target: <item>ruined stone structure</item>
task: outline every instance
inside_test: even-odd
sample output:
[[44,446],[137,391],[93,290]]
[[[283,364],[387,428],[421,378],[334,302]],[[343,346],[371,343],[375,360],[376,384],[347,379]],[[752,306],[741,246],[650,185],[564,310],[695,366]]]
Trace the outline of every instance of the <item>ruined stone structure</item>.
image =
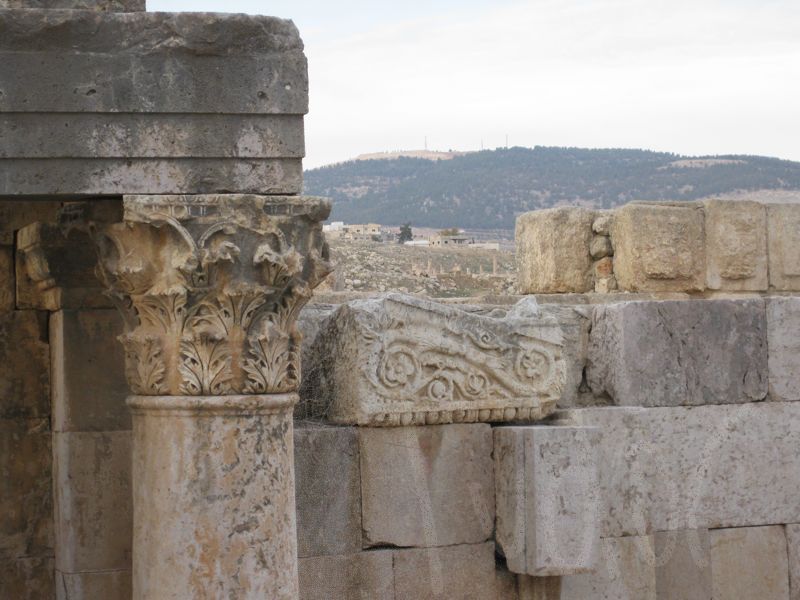
[[521,295],[436,302],[399,293],[355,300],[311,295],[332,268],[320,225],[330,212],[326,200],[301,196],[302,125],[308,90],[302,43],[292,23],[263,16],[146,13],[137,1],[0,2],[0,599],[207,598],[589,600],[795,600],[800,597],[800,260],[800,206],[741,203],[634,203],[616,210],[558,209],[521,215],[517,230]]

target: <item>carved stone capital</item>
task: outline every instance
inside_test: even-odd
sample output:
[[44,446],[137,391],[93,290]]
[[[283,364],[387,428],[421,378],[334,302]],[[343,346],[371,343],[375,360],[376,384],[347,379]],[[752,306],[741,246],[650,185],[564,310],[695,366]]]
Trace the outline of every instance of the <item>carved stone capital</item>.
[[138,395],[202,395],[209,396],[295,392],[299,384],[300,335],[295,324],[298,313],[314,289],[331,270],[321,224],[331,211],[328,201],[318,198],[290,196],[222,195],[181,196],[125,196],[123,222],[99,228],[93,233],[101,255],[97,271],[124,316],[127,331],[120,337],[126,352],[126,373],[131,390]]

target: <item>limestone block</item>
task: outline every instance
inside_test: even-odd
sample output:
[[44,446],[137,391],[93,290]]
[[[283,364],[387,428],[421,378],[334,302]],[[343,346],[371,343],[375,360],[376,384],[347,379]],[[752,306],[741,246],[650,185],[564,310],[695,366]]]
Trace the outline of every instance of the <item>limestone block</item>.
[[[0,245],[13,245],[15,241],[15,232],[28,224],[38,221],[48,222],[56,220],[62,202],[38,200],[12,200],[0,197]],[[6,142],[0,141],[0,147]]]
[[786,526],[786,532],[788,551],[790,586],[790,596],[791,600],[800,600],[800,525],[796,524],[790,524]]
[[614,211],[610,210],[601,210],[596,213],[596,217],[593,222],[592,227],[593,232],[599,235],[610,236],[614,215]]
[[94,599],[127,600],[132,597],[131,570],[106,571],[73,573],[64,573],[56,570],[56,600],[89,600]]
[[[11,559],[35,556],[53,556],[53,501],[51,465],[52,459],[50,433],[47,419],[15,420],[1,419],[0,424],[0,565]],[[26,564],[18,567],[27,569]]]
[[55,503],[56,567],[59,571],[73,573],[82,571],[121,570],[131,569],[132,520],[131,477],[131,433],[127,431],[109,432],[66,432],[53,434]]
[[308,426],[296,428],[294,440],[298,546],[298,556],[303,557],[336,554],[351,554],[361,550],[361,488],[357,431],[353,428]]
[[298,568],[299,574],[300,600],[394,600],[393,569],[393,550],[378,550],[345,555],[322,556],[299,559]]
[[592,228],[595,212],[581,208],[555,208],[525,213],[517,217],[515,232],[519,291],[524,294],[544,293],[587,292],[592,290],[592,283],[590,245],[592,238]]
[[767,319],[769,359],[769,390],[771,399],[779,401],[795,401],[800,400],[800,297],[772,297],[767,300]]
[[19,8],[30,9],[70,9],[104,11],[124,12],[145,11],[145,0],[0,0],[0,8],[19,9]]
[[703,210],[697,205],[688,203],[673,204],[631,203],[617,210],[612,229],[612,238],[614,245],[614,273],[620,289],[624,291],[694,291],[704,289],[706,271]]
[[53,383],[53,431],[110,431],[131,429],[130,413],[124,401],[129,392],[124,373],[124,352],[116,337],[122,333],[122,319],[115,309],[91,309],[87,310],[62,310],[52,314],[50,320],[51,365]]
[[712,600],[712,580],[708,530],[703,529],[662,532],[654,533],[655,553],[655,568],[657,600]]
[[518,596],[519,600],[561,600],[561,577],[535,577],[522,575],[518,575]]
[[442,548],[407,549],[394,551],[394,576],[395,600],[439,599],[444,600],[455,598],[466,600],[481,600],[493,598],[496,592],[494,546],[491,541],[483,544],[450,546]]
[[651,302],[629,302],[595,307],[590,337],[587,376],[589,385],[596,395],[607,393],[617,405],[662,406],[738,403],[762,400],[768,392],[768,361],[765,305],[762,299],[743,300],[707,300]]
[[598,236],[593,237],[590,244],[590,253],[593,259],[600,259],[613,255],[613,250],[610,238],[606,236]]
[[541,314],[534,300],[524,298],[501,318],[467,312],[456,307],[402,294],[389,294],[376,298],[343,304],[330,318],[316,340],[308,373],[319,378],[307,383],[304,401],[319,405],[311,410],[337,423],[387,426],[466,422],[540,419],[553,411],[564,387],[565,367],[562,355],[563,339],[557,321]]
[[563,348],[562,353],[565,365],[565,383],[561,397],[558,401],[558,407],[568,407],[580,404],[581,390],[588,352],[588,342],[592,311],[592,307],[549,305],[545,304],[540,307],[542,314],[555,318],[562,330],[563,340]]
[[43,113],[0,114],[0,158],[49,158],[55,155],[64,158],[269,158],[302,158],[304,154],[303,115],[274,114],[270,115],[195,114]]
[[800,204],[770,204],[767,205],[769,268],[770,287],[779,290],[800,290]]
[[656,600],[655,554],[652,536],[632,536],[620,538],[608,538],[601,541],[601,563],[595,573],[565,576],[561,581],[561,600]]
[[185,193],[200,194],[221,193],[233,190],[243,193],[282,194],[299,194],[302,190],[302,161],[296,158],[276,159],[140,159],[136,160],[114,159],[91,160],[54,158],[50,159],[28,159],[17,161],[0,161],[0,194],[51,195],[78,194],[96,195],[147,194],[172,194]]
[[17,234],[16,278],[18,282],[17,308],[55,311],[63,308],[112,307],[110,299],[104,295],[101,283],[95,273],[97,262],[97,253],[88,231],[76,229],[63,229],[59,224],[36,222],[21,228]]
[[50,414],[50,396],[49,347],[46,341],[46,329],[35,311],[13,311],[0,314],[0,419],[48,418]]
[[789,600],[789,568],[787,554],[786,538],[783,526],[770,526],[712,530],[710,536],[711,567],[713,586],[713,597],[728,600]]
[[596,458],[600,443],[600,429],[588,427],[525,426],[525,427],[494,427],[494,446],[496,505],[496,540],[512,572],[536,576],[557,576],[593,571],[596,565],[600,535],[600,507],[598,469]]
[[800,403],[770,402],[738,405],[660,408],[630,408],[616,407],[573,409],[559,413],[559,423],[600,427],[603,433],[597,460],[600,467],[600,492],[606,503],[601,531],[603,536],[638,535],[651,531],[748,526],[800,522],[800,506],[795,498],[800,485]]
[[53,572],[53,559],[49,557],[36,557],[34,558],[4,559],[0,560],[0,598],[12,600],[33,600],[52,599],[55,595]]
[[453,424],[439,426],[392,428],[364,428],[359,430],[361,470],[363,542],[365,546],[385,545],[427,547],[483,542],[492,537],[495,509],[491,427],[486,424]]
[[496,600],[520,600],[520,596],[518,590],[517,575],[504,568],[500,565],[496,565],[495,572]]
[[307,67],[298,30],[291,21],[270,17],[237,14],[191,13],[111,13],[29,10],[0,12],[0,61],[5,67],[0,75],[0,112],[32,112],[207,113],[306,114],[308,103]]
[[768,289],[766,218],[766,208],[759,202],[710,200],[703,203],[706,233],[706,282],[708,289],[734,291],[759,291]]
[[9,311],[14,309],[15,305],[15,273],[13,250],[13,246],[0,246],[0,311]]

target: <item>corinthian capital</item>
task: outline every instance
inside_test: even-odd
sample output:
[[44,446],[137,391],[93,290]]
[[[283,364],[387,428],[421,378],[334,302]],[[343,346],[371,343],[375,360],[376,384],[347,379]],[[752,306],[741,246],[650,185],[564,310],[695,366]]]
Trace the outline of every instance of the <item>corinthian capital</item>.
[[321,226],[331,207],[325,199],[293,196],[197,195],[193,196],[125,196],[123,222],[98,228],[94,233],[100,252],[99,275],[125,317],[126,333],[121,337],[126,353],[126,373],[131,390],[138,395],[220,395],[294,392],[299,384],[300,335],[296,327],[296,317],[313,290],[331,270]]

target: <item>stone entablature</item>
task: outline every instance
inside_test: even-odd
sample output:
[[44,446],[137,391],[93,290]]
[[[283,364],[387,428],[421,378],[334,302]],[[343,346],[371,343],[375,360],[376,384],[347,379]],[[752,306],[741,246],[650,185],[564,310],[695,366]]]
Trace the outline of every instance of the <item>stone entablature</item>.
[[708,200],[701,202],[635,202],[611,211],[595,211],[583,208],[558,208],[526,213],[518,218],[516,234],[520,292],[525,293],[613,292],[678,292],[699,293],[719,291],[728,292],[799,291],[800,285],[800,204],[767,204],[745,201]]
[[340,307],[324,324],[310,351],[314,365],[303,391],[306,416],[326,416],[333,422],[376,426],[541,419],[554,410],[556,401],[560,398],[566,377],[562,333],[557,322],[540,314],[533,299],[525,299],[500,316],[469,313],[455,307],[400,294],[389,294],[376,299],[351,302]]
[[326,218],[331,207],[325,199],[303,197],[232,195],[204,196],[129,196],[124,198],[125,221],[101,227],[95,234],[101,256],[99,274],[122,312],[127,330],[121,337],[126,353],[126,375],[132,390],[139,395],[213,395],[281,393],[295,391],[299,382],[300,337],[294,320],[314,288],[331,270],[320,222]]

